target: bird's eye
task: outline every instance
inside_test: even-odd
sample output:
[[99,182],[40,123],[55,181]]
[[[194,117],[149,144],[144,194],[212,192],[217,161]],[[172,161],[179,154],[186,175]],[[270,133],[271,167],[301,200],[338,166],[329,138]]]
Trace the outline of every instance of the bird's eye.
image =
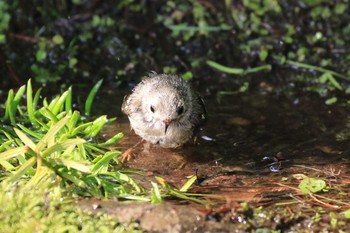
[[181,106],[177,108],[177,114],[180,115],[184,112],[184,108],[185,107]]
[[155,111],[154,107],[152,106],[150,106],[150,109],[153,114]]

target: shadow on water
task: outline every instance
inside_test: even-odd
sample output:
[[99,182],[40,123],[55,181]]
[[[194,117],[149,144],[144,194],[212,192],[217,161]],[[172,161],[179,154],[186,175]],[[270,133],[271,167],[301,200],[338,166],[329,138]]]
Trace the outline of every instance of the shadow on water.
[[[133,159],[124,164],[125,168],[141,170],[149,177],[160,176],[176,187],[180,187],[186,180],[188,176],[196,174],[199,182],[190,190],[194,192],[215,194],[218,203],[223,203],[228,209],[233,208],[239,202],[254,202],[260,205],[269,206],[279,201],[289,200],[290,190],[279,185],[283,178],[289,177],[295,174],[302,174],[312,177],[331,176],[338,172],[344,175],[349,175],[349,111],[345,106],[326,106],[319,96],[307,94],[297,97],[257,92],[255,93],[244,93],[222,97],[219,102],[215,96],[205,98],[209,117],[207,124],[198,136],[197,145],[189,145],[179,150],[165,149],[145,143],[134,150]],[[107,128],[105,132],[107,137],[118,131],[124,132],[125,136],[120,145],[123,152],[138,142],[140,138],[131,131],[127,118],[120,113],[121,102],[104,104],[100,110],[109,115],[118,115],[118,120]],[[193,215],[200,216],[202,220],[208,218],[208,213],[192,210],[173,224],[186,225],[188,221],[182,218],[194,219]],[[147,204],[145,208],[165,208],[155,211],[160,213],[167,212],[169,207],[168,205],[157,207]],[[289,179],[286,184],[297,186],[297,180]],[[116,205],[121,208],[117,203],[100,204],[108,208]],[[105,99],[122,100],[122,95]],[[149,181],[144,181],[144,185],[149,186]]]

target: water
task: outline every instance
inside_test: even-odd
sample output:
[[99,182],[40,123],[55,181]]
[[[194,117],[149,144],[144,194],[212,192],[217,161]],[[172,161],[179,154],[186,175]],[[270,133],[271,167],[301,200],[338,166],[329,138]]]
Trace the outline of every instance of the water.
[[[168,182],[178,188],[186,181],[188,176],[197,174],[199,180],[192,188],[191,192],[215,194],[214,201],[219,206],[225,206],[228,210],[219,216],[233,219],[233,211],[237,205],[231,203],[246,202],[253,203],[258,206],[265,206],[276,212],[274,205],[282,202],[291,201],[290,194],[296,191],[301,178],[307,176],[325,179],[329,182],[338,182],[342,179],[349,178],[349,110],[347,106],[339,104],[332,106],[325,105],[323,99],[314,94],[304,94],[296,96],[271,93],[263,93],[258,91],[225,96],[219,99],[214,95],[205,97],[209,119],[206,125],[200,133],[196,145],[188,145],[181,149],[165,149],[145,143],[137,147],[134,151],[132,159],[124,164],[125,168],[137,169],[145,172],[147,177],[138,181],[149,188],[149,180],[156,176],[160,176]],[[106,137],[120,131],[124,132],[125,136],[120,144],[120,148],[123,152],[141,140],[131,130],[126,116],[123,116],[120,110],[122,94],[109,93],[112,97],[100,97],[103,101],[114,100],[105,104],[98,110],[110,116],[118,116],[118,120],[105,130]],[[290,205],[291,211],[299,211],[299,205]],[[203,218],[212,216],[201,213]],[[306,214],[306,219],[313,216]],[[185,224],[181,219],[179,224]],[[226,225],[228,230],[232,225]]]
[[[306,94],[298,97],[257,92],[231,95],[221,97],[219,102],[217,96],[206,96],[205,100],[209,117],[207,124],[199,134],[195,145],[189,145],[181,149],[174,150],[161,148],[145,143],[135,148],[133,158],[124,165],[129,168],[142,170],[154,175],[159,175],[178,185],[185,181],[187,176],[197,174],[201,180],[223,174],[243,174],[248,179],[264,176],[268,179],[270,175],[279,174],[281,176],[295,165],[314,166],[336,166],[340,162],[347,161],[349,144],[348,136],[348,109],[344,107],[325,105],[321,98],[313,94]],[[108,115],[117,115],[119,119],[106,130],[107,135],[120,131],[125,132],[125,137],[121,143],[121,150],[124,151],[137,143],[141,139],[131,131],[126,115],[125,117],[120,110],[122,95],[107,99],[115,100],[110,104],[104,104],[104,106],[114,106]]]

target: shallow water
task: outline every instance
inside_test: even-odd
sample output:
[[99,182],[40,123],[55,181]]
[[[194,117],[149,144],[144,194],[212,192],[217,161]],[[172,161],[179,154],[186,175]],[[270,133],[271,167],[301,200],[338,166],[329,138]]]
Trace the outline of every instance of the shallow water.
[[[278,172],[283,171],[294,164],[314,165],[327,164],[345,159],[348,155],[349,142],[348,115],[349,110],[345,107],[337,106],[326,106],[321,98],[312,94],[296,97],[289,97],[273,94],[258,93],[245,93],[222,97],[218,103],[216,96],[210,96],[205,98],[209,119],[207,123],[197,137],[196,145],[187,145],[183,148],[175,150],[171,149],[165,149],[145,143],[136,149],[132,160],[127,163],[129,167],[151,171],[156,171],[160,173],[169,172],[169,168],[181,171],[198,170],[199,176],[203,173],[209,175],[208,170],[219,171],[225,169],[241,167],[245,172],[272,172],[276,169],[263,169],[270,162],[274,162],[276,158],[282,165]],[[120,111],[121,102],[112,101],[114,103],[104,105],[116,107],[107,115],[112,116],[117,115],[118,120],[106,129],[106,136],[117,131],[124,131],[125,137],[121,143],[122,151],[136,144],[140,139],[130,128],[127,118]],[[121,96],[108,99],[123,100]]]
[[[199,135],[195,145],[189,145],[177,150],[161,148],[157,146],[144,143],[135,149],[131,160],[125,163],[124,167],[143,171],[151,179],[155,176],[161,176],[172,185],[179,187],[186,181],[188,176],[196,174],[199,180],[191,191],[199,193],[210,193],[216,195],[215,199],[218,205],[224,205],[228,210],[229,219],[232,219],[232,211],[241,201],[254,203],[264,206],[272,206],[276,203],[290,200],[291,189],[283,185],[297,187],[298,181],[294,176],[298,174],[302,174],[312,177],[323,177],[338,176],[349,177],[349,111],[348,107],[339,105],[327,106],[320,97],[312,94],[304,94],[297,97],[256,91],[255,93],[243,93],[221,97],[219,102],[216,96],[205,96],[209,120]],[[122,95],[111,92],[107,96],[101,96],[100,101],[114,100],[110,103],[104,102],[99,111],[110,116],[118,116],[118,120],[110,125],[105,131],[106,138],[120,130],[125,133],[125,137],[120,143],[120,149],[124,151],[136,144],[141,139],[131,131],[127,118],[123,116],[120,110]],[[197,216],[201,216],[203,226],[207,223],[203,220],[210,215],[195,210],[196,214],[189,210],[187,218],[191,219]],[[149,180],[143,178],[138,181],[145,186],[149,186]],[[226,230],[231,229],[233,221],[229,221],[229,225],[224,225]],[[176,224],[185,225],[183,218],[179,218]],[[292,210],[299,211],[299,206],[293,206]],[[112,204],[106,204],[100,203],[106,208]],[[162,218],[162,214],[157,217]]]

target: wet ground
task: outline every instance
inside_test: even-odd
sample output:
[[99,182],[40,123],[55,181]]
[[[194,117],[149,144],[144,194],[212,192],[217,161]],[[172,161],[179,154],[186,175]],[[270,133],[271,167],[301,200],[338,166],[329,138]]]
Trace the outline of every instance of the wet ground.
[[[175,187],[180,187],[190,175],[198,175],[198,181],[190,191],[196,193],[215,194],[208,199],[214,204],[209,207],[183,201],[169,200],[163,204],[157,205],[146,203],[125,203],[116,201],[84,200],[79,203],[84,207],[96,211],[105,211],[115,215],[122,222],[138,221],[141,228],[150,232],[237,232],[252,231],[265,229],[304,232],[338,229],[350,230],[346,225],[331,225],[329,212],[334,211],[339,213],[350,208],[348,203],[349,197],[350,172],[349,107],[340,104],[332,106],[325,105],[323,99],[313,94],[306,94],[295,96],[257,91],[253,93],[245,93],[223,96],[218,100],[217,96],[205,96],[209,119],[204,129],[200,132],[196,145],[190,145],[178,150],[164,149],[145,143],[135,149],[132,159],[124,164],[125,168],[137,169],[145,172],[145,178],[134,177],[144,186],[148,186],[155,176],[160,176]],[[130,129],[127,118],[120,113],[121,97],[111,92],[113,103],[101,106],[101,110],[110,115],[118,115],[118,120],[106,129],[106,136],[120,130],[126,134],[119,148],[124,152],[140,140]],[[325,179],[330,190],[324,195],[332,200],[321,199],[317,194],[306,196],[299,191],[298,185],[303,175],[316,178]]]

